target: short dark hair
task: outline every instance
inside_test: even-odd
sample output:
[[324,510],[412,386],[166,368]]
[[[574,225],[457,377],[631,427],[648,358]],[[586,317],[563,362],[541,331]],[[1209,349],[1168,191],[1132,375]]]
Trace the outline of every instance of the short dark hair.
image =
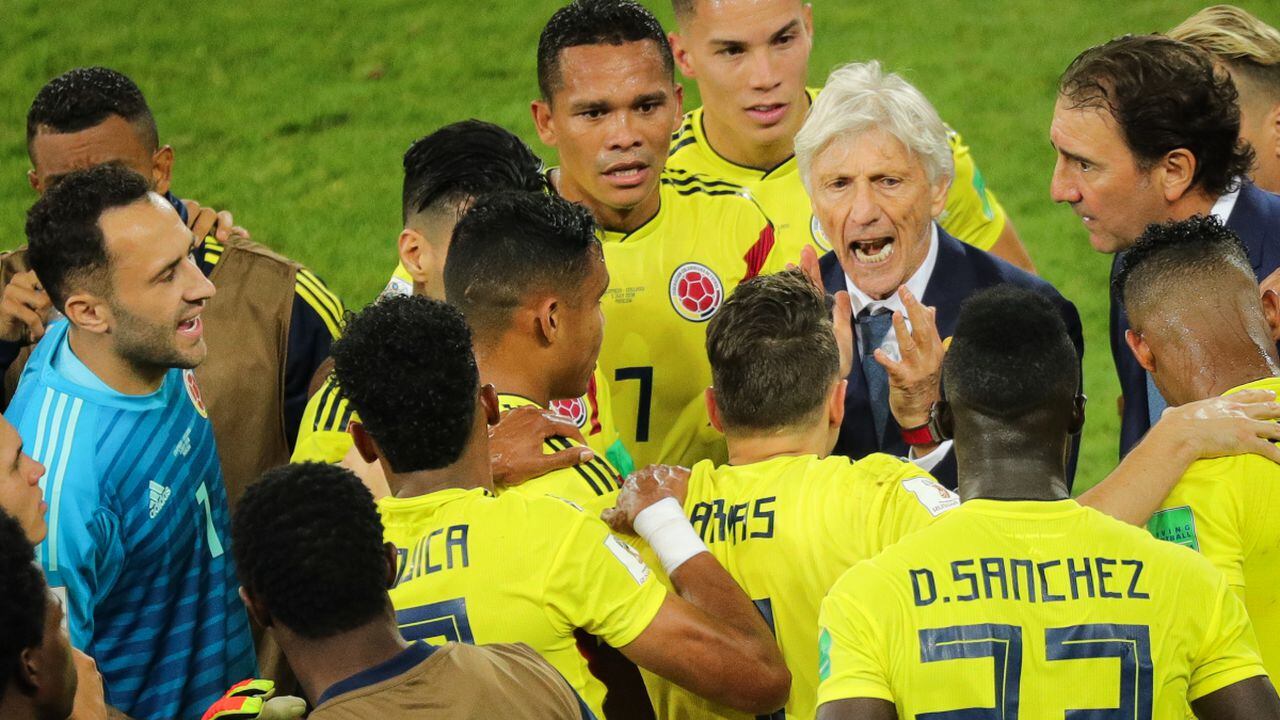
[[678,20],[686,20],[692,17],[696,11],[696,4],[697,0],[673,0],[671,2],[673,13]]
[[104,283],[111,261],[99,220],[107,210],[130,205],[146,197],[149,187],[147,179],[129,169],[116,165],[103,165],[70,173],[42,195],[28,211],[25,229],[29,245],[28,260],[58,310],[65,310],[65,300],[77,286],[87,282]]
[[18,666],[21,653],[28,648],[38,647],[44,640],[44,627],[48,598],[44,577],[35,563],[34,550],[17,520],[0,510],[0,589],[0,628],[4,628],[0,635],[0,700],[3,700],[5,690]]
[[385,296],[349,318],[341,338],[333,342],[334,374],[338,385],[394,472],[403,473],[442,468],[457,462],[465,450],[471,434],[479,388],[479,379],[468,326],[459,311],[446,303],[419,296]]
[[1074,59],[1060,78],[1059,92],[1078,108],[1093,107],[1106,110],[1116,121],[1128,147],[1142,168],[1150,168],[1170,151],[1183,147],[1194,155],[1196,166],[1192,184],[1213,197],[1235,188],[1238,179],[1248,174],[1255,155],[1248,144],[1239,140],[1240,118],[1236,89],[1228,74],[1216,69],[1209,55],[1192,45],[1156,35],[1124,36],[1086,50]]
[[383,528],[371,493],[352,472],[339,466],[320,463],[303,463],[275,468],[264,473],[259,481],[248,488],[237,506],[232,523],[232,545],[240,582],[277,622],[306,638],[321,639],[360,627],[388,611],[387,564],[384,552]]
[[755,277],[738,285],[708,324],[706,342],[718,407],[726,427],[756,430],[769,430],[793,426],[806,421],[823,407],[831,383],[837,379],[840,359],[826,297],[797,269],[774,274]]
[[447,300],[461,311],[475,334],[485,341],[508,327],[512,314],[530,294],[540,291],[560,291],[576,296],[589,272],[592,259],[601,257],[601,245],[595,234],[595,222],[587,208],[558,197],[541,193],[501,192],[481,197],[462,217],[455,228],[444,268],[444,283]]
[[943,378],[946,395],[953,404],[1004,420],[1016,420],[1043,410],[1052,410],[1069,402],[1078,394],[1080,375],[1077,354],[1060,313],[1048,299],[1034,291],[1008,284],[1001,284],[980,291],[963,302],[951,343],[943,363]]
[[1187,219],[1149,225],[1132,246],[1118,258],[1118,268],[1112,282],[1112,291],[1116,300],[1132,313],[1139,305],[1145,306],[1152,302],[1168,302],[1168,289],[1181,288],[1232,267],[1249,280],[1257,280],[1246,250],[1239,237],[1216,217],[1198,215]]
[[104,67],[81,67],[69,71],[52,79],[42,87],[31,104],[27,117],[26,134],[28,146],[43,127],[58,133],[73,133],[97,126],[111,116],[118,116],[135,126],[147,146],[153,150],[159,146],[157,126],[154,117],[139,87],[129,78],[120,72]]
[[653,41],[661,54],[666,73],[674,80],[674,60],[666,34],[657,18],[648,10],[634,0],[575,0],[555,12],[542,30],[537,51],[537,72],[539,88],[543,99],[549,101],[561,85],[560,53],[565,49],[578,46],[608,44],[617,46],[632,42]]
[[404,178],[402,197],[402,218],[406,223],[413,215],[443,211],[456,212],[463,203],[490,192],[503,190],[548,191],[542,162],[524,142],[508,131],[491,123],[471,119],[447,125],[413,143],[403,156]]

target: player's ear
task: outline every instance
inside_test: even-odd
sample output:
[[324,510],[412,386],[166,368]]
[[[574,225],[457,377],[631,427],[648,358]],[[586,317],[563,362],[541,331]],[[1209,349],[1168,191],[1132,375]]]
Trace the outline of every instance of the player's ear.
[[40,679],[39,647],[31,647],[23,649],[19,657],[17,672],[14,677],[20,689],[31,695],[35,695],[39,691]]
[[845,402],[848,383],[847,379],[841,379],[833,385],[828,398],[827,409],[828,424],[833,427],[838,429],[842,424],[845,413]]
[[1069,433],[1073,435],[1081,432],[1085,421],[1085,412],[1087,401],[1087,397],[1082,393],[1078,393],[1073,400],[1073,409],[1071,418],[1071,422],[1068,429]]
[[491,427],[498,424],[501,418],[500,406],[496,390],[492,384],[485,384],[480,388],[479,399],[482,407],[485,413],[486,424]]
[[531,102],[531,111],[536,131],[541,141],[548,146],[555,147],[557,142],[550,104],[549,100],[538,99]]
[[240,586],[238,592],[239,596],[243,603],[250,618],[260,627],[271,627],[271,615],[266,611],[265,607],[242,586]]
[[808,35],[812,38],[814,31],[813,15],[811,3],[804,3],[802,7],[803,22]]
[[152,159],[152,176],[153,186],[156,192],[162,195],[167,193],[170,189],[171,175],[174,156],[171,146],[165,145],[154,153]]
[[1156,365],[1156,360],[1145,338],[1138,332],[1132,329],[1127,329],[1125,336],[1125,341],[1139,365],[1148,373],[1154,372]]
[[560,335],[563,331],[563,304],[556,297],[546,297],[533,307],[534,321],[545,345],[552,345],[560,339]]
[[354,447],[366,463],[374,463],[378,461],[380,454],[376,444],[360,421],[352,420],[348,427],[348,431],[352,438]]
[[109,305],[94,294],[86,292],[81,292],[69,296],[64,304],[63,313],[73,325],[83,330],[97,334],[105,334],[110,331],[113,320],[113,316]]
[[934,402],[930,410],[931,422],[934,422],[939,435],[944,440],[954,438],[954,428],[955,424],[954,413],[948,400],[939,400]]
[[696,78],[696,69],[694,66],[692,58],[687,50],[684,46],[682,36],[677,32],[668,33],[668,41],[671,47],[675,63],[681,74],[688,78]]
[[708,413],[710,423],[714,429],[723,434],[724,430],[723,424],[718,406],[714,387],[708,386],[704,392],[705,401]]
[[1261,302],[1264,316],[1270,329],[1270,333],[1272,341],[1280,341],[1280,296],[1273,290],[1268,289],[1262,293]]
[[1185,148],[1178,148],[1167,153],[1156,169],[1157,178],[1167,202],[1171,203],[1183,197],[1191,188],[1198,165],[1195,156]]
[[397,241],[399,259],[416,284],[427,285],[430,275],[427,269],[435,264],[435,251],[432,245],[423,234],[416,230],[406,227],[401,232]]
[[42,186],[39,177],[34,169],[29,169],[27,175],[28,182],[32,189],[38,194],[42,194]]
[[683,120],[684,113],[683,108],[683,86],[678,82],[674,82],[674,101],[675,107],[674,120],[671,132],[675,133],[679,128]]
[[395,586],[398,575],[399,566],[397,550],[394,544],[390,542],[385,542],[383,548],[384,555],[387,565],[387,570],[386,587],[389,589]]

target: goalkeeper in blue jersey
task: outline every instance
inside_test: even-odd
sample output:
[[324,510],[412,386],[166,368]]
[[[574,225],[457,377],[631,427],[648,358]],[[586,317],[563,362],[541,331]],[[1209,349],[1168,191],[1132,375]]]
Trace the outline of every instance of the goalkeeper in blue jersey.
[[27,215],[30,263],[58,310],[67,318],[50,326],[26,365],[16,394],[6,413],[37,461],[49,468],[44,484],[49,531],[37,554],[55,592],[64,595],[72,644],[96,658],[105,682],[108,703],[138,720],[196,718],[233,683],[254,673],[255,659],[247,619],[239,600],[229,546],[227,502],[210,422],[192,371],[206,356],[201,315],[214,290],[191,256],[197,240],[162,196],[150,191],[144,177],[115,165],[74,172],[43,195]]

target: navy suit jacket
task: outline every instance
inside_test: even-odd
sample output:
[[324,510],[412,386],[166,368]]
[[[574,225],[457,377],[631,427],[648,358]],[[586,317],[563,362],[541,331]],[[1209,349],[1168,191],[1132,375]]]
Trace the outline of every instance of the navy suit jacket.
[[[1022,270],[993,255],[958,240],[939,228],[936,264],[921,302],[936,308],[938,332],[944,340],[954,333],[962,301],[978,291],[998,284],[1007,283],[1035,291],[1046,297],[1059,309],[1079,358],[1083,358],[1084,344],[1079,315],[1075,306],[1046,281]],[[855,341],[853,368],[849,376],[845,405],[845,415],[834,452],[857,459],[877,451],[905,457],[909,448],[901,438],[898,424],[889,413],[885,445],[881,447],[874,427],[867,382],[863,372],[858,345]],[[834,252],[829,252],[819,260],[824,286],[828,293],[847,290],[846,276]],[[932,474],[945,486],[954,489],[957,481],[954,453],[950,454],[932,470]],[[1073,479],[1079,440],[1073,446],[1068,472],[1068,482]]]
[[[1247,181],[1243,186],[1226,224],[1240,237],[1246,247],[1251,264],[1259,281],[1264,279],[1280,266],[1280,197],[1260,189]],[[1133,356],[1125,341],[1125,333],[1130,327],[1123,309],[1112,292],[1110,318],[1110,336],[1111,350],[1119,378],[1123,400],[1120,449],[1121,458],[1139,441],[1149,428],[1148,401],[1146,374]],[[1113,260],[1112,275],[1113,280],[1119,264],[1119,255]]]

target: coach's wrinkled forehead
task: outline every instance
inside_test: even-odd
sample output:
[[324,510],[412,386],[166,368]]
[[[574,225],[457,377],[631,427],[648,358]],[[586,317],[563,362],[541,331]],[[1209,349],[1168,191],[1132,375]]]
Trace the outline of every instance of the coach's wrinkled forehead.
[[542,99],[549,102],[562,85],[561,68],[561,54],[565,49],[585,45],[622,45],[634,42],[651,41],[658,47],[666,74],[674,81],[674,62],[666,34],[655,16],[642,6],[629,0],[577,0],[555,12],[544,28],[539,39],[537,58],[537,74]]

